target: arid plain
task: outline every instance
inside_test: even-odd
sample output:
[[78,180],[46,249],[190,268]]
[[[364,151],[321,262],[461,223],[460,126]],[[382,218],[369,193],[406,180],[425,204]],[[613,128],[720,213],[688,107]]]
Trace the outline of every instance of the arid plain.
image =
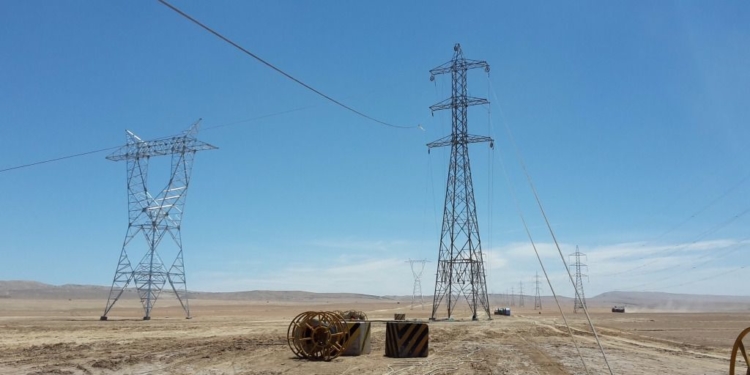
[[[407,318],[428,320],[429,307],[411,309],[408,298],[293,292],[195,293],[190,302],[193,319],[185,319],[177,301],[168,293],[158,302],[149,321],[143,321],[140,304],[132,292],[117,304],[106,321],[99,321],[106,298],[106,290],[95,287],[52,287],[34,283],[16,283],[14,289],[5,281],[0,289],[0,348],[0,373],[5,374],[566,374],[607,374],[606,366],[583,314],[572,314],[572,301],[563,298],[562,304],[587,368],[582,363],[561,316],[552,299],[544,298],[542,312],[533,310],[533,298],[526,298],[525,307],[515,306],[511,317],[493,316],[493,320],[470,321],[468,310],[462,310],[454,322],[430,322],[429,358],[395,359],[384,356],[385,322],[396,313],[405,313]],[[744,299],[715,299],[692,296],[679,303],[659,304],[662,298],[610,295],[591,299],[589,303],[592,318],[614,374],[727,374],[732,345],[737,335],[750,324],[750,304]],[[356,357],[340,357],[328,362],[314,362],[296,359],[287,344],[286,336],[289,323],[300,312],[315,310],[353,310],[364,310],[372,321],[372,353]],[[624,300],[633,312],[614,314],[609,311],[611,300]],[[500,306],[499,301],[493,301],[493,308]]]

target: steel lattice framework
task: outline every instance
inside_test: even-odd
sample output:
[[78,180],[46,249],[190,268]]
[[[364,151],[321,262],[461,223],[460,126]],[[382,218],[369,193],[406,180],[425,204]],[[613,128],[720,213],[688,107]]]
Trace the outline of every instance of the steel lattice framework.
[[453,60],[431,70],[431,81],[438,75],[450,73],[452,78],[452,93],[451,97],[430,107],[433,113],[439,110],[452,109],[452,131],[450,135],[427,144],[428,150],[437,147],[451,146],[451,154],[447,182],[433,305],[431,319],[435,319],[443,299],[447,297],[447,318],[451,318],[457,302],[461,296],[465,297],[472,311],[472,319],[476,320],[478,306],[485,310],[487,317],[491,319],[477,218],[468,147],[469,143],[489,142],[493,148],[493,139],[485,136],[469,135],[467,129],[467,114],[469,106],[488,104],[486,99],[467,96],[467,70],[483,67],[489,73],[488,62],[464,59],[460,44],[455,44]]
[[586,303],[584,292],[583,283],[583,277],[589,278],[587,275],[582,273],[581,268],[587,268],[587,265],[581,263],[581,257],[585,257],[586,255],[580,252],[577,245],[576,247],[576,252],[569,255],[575,257],[575,263],[570,266],[575,268],[576,275],[575,280],[575,292],[576,292],[574,304],[574,313],[578,313],[579,310],[583,311],[585,309]]
[[535,294],[535,301],[534,310],[542,310],[541,293],[540,281],[539,280],[538,272],[537,271],[535,278],[536,293]]
[[[127,131],[127,144],[107,157],[110,161],[126,161],[127,169],[128,203],[129,223],[106,306],[100,320],[107,320],[107,315],[131,282],[135,285],[144,309],[144,320],[149,320],[152,309],[167,282],[171,287],[185,312],[187,318],[190,318],[182,245],[181,225],[195,152],[217,148],[195,138],[199,128],[200,120],[179,136],[147,141],[142,140],[132,132]],[[148,188],[148,166],[151,157],[171,155],[171,173],[166,186],[154,198]],[[165,237],[172,241],[177,255],[168,270],[157,250]],[[128,255],[128,250],[142,249],[142,244],[133,240],[141,234],[146,241],[146,252],[139,262],[133,267]]]
[[[411,264],[410,265],[414,279],[413,294],[411,304],[411,309],[413,309],[418,297],[419,299],[420,307],[424,307],[424,303],[421,286],[421,279],[425,266],[425,264],[430,261],[424,259],[420,260],[410,260],[406,261]],[[415,264],[422,265],[415,269]]]

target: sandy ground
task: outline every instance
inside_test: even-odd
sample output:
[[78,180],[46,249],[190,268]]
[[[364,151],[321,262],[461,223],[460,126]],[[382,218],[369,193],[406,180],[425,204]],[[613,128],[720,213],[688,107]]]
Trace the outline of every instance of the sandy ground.
[[[109,315],[110,321],[98,321],[104,302],[100,300],[22,300],[2,299],[0,303],[0,374],[382,374],[585,374],[586,370],[559,313],[550,310],[514,309],[514,316],[471,322],[466,311],[462,311],[457,322],[430,322],[429,358],[393,359],[384,356],[385,323],[372,322],[372,354],[355,357],[340,357],[330,362],[313,362],[297,359],[287,345],[286,332],[292,318],[304,310],[364,310],[371,320],[389,319],[397,312],[405,313],[408,319],[427,319],[430,307],[412,310],[403,302],[357,300],[300,304],[273,302],[191,300],[192,319],[187,320],[174,300],[159,300],[150,321],[141,321],[142,311],[136,300],[121,301]],[[724,374],[728,372],[731,347],[735,338],[749,323],[746,314],[712,313],[662,313],[614,314],[601,309],[592,316],[614,374]],[[608,373],[602,356],[582,314],[567,314],[586,367],[591,375]]]

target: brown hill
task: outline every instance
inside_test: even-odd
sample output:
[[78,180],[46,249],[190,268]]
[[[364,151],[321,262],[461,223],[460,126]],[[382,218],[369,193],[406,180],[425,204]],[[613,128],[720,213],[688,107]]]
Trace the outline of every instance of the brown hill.
[[[58,286],[46,284],[34,281],[23,281],[14,280],[10,281],[0,281],[0,298],[29,299],[106,299],[111,288],[103,286],[69,284]],[[276,301],[280,302],[293,301],[297,302],[331,300],[380,300],[389,298],[363,294],[349,293],[317,293],[301,291],[258,291],[228,292],[200,292],[190,291],[189,295],[191,299],[225,300],[262,301]],[[122,298],[136,298],[135,288],[128,288]],[[171,291],[167,285],[164,292]]]
[[[587,305],[593,308],[608,308],[615,305],[626,306],[628,312],[715,312],[750,311],[750,296],[695,295],[652,292],[625,292],[615,291],[601,294],[587,299]],[[355,300],[389,300],[407,302],[411,301],[411,296],[380,296],[352,293],[318,293],[302,291],[279,291],[256,290],[239,292],[204,292],[190,291],[190,299],[213,300],[295,302],[341,302]],[[27,299],[107,299],[110,287],[104,286],[67,284],[58,286],[32,281],[13,281],[0,281],[0,298]],[[507,305],[507,299],[500,295],[489,295],[491,308],[503,307]],[[545,309],[556,309],[552,296],[542,296],[542,302]],[[566,310],[572,306],[573,298],[558,296],[559,301]],[[524,299],[526,308],[533,308],[535,296],[525,295]],[[137,295],[132,287],[121,298],[136,299]],[[432,301],[432,295],[423,295],[424,301],[428,306]],[[168,285],[164,296],[171,294]],[[518,303],[517,295],[514,303]]]

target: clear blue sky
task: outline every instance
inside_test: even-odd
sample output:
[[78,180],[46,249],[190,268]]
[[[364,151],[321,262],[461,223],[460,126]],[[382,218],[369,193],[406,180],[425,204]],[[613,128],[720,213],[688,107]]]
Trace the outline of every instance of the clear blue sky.
[[[451,59],[453,43],[460,42],[467,58],[487,60],[492,68],[489,79],[479,70],[469,74],[469,92],[493,103],[469,111],[469,132],[496,137],[494,153],[484,143],[470,148],[480,228],[487,259],[489,291],[499,293],[530,280],[539,267],[521,223],[501,165],[505,168],[559,294],[573,294],[505,129],[511,129],[565,254],[579,248],[588,255],[588,296],[611,290],[650,290],[691,293],[748,294],[739,279],[750,270],[750,180],[750,22],[750,3],[742,1],[576,2],[557,3],[481,2],[206,2],[175,0],[173,4],[296,77],[359,110],[387,122],[426,129],[400,130],[378,125],[331,104],[252,59],[155,1],[107,3],[97,2],[0,1],[0,168],[123,144],[127,128],[146,139],[175,134],[202,117],[205,129],[198,137],[221,148],[197,155],[183,226],[188,286],[194,290],[219,291],[263,289],[410,295],[413,283],[406,259],[430,259],[423,277],[423,294],[432,294],[448,156],[446,149],[428,153],[424,144],[450,133],[449,113],[430,114],[428,107],[451,94],[447,76],[430,83],[428,70]],[[106,161],[104,153],[0,173],[0,279],[26,279],[55,284],[110,284],[127,225],[125,164]],[[156,165],[152,189],[162,188]],[[301,109],[255,121],[236,122]]]

